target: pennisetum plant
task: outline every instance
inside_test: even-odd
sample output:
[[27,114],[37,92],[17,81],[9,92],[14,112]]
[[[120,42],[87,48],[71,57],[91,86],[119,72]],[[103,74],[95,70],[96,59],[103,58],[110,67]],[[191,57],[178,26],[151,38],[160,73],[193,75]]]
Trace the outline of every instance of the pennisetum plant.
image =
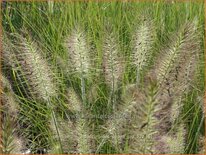
[[41,51],[38,47],[35,42],[30,39],[32,38],[24,38],[23,36],[17,35],[16,36],[16,41],[15,46],[16,44],[16,49],[15,54],[16,52],[16,58],[18,61],[18,65],[20,68],[20,72],[22,79],[24,79],[27,81],[21,81],[24,82],[22,83],[27,82],[29,89],[30,94],[34,97],[35,100],[39,100],[41,101],[48,102],[48,100],[57,95],[56,91],[57,87],[56,88],[55,82],[53,78],[53,74],[48,63],[43,58]]
[[70,35],[66,37],[65,42],[65,44],[64,44],[67,50],[68,54],[68,64],[70,64],[71,69],[75,74],[80,76],[81,80],[81,82],[82,100],[84,105],[86,104],[85,83],[86,78],[88,78],[90,72],[91,66],[89,50],[90,50],[88,45],[87,42],[85,33],[82,31],[80,27],[76,27],[71,33]]
[[[172,36],[168,46],[161,51],[155,59],[154,66],[150,67],[150,61],[153,55],[153,51],[157,37],[155,26],[153,21],[143,15],[141,22],[132,35],[132,41],[131,62],[136,71],[136,84],[126,84],[120,95],[120,104],[117,104],[116,95],[123,77],[124,67],[123,59],[120,55],[120,49],[117,38],[112,31],[111,27],[107,26],[105,30],[102,50],[103,52],[103,62],[102,66],[106,85],[110,88],[109,105],[113,106],[113,114],[111,118],[107,120],[103,127],[105,129],[104,136],[96,152],[108,141],[121,153],[125,152],[143,154],[151,154],[174,153],[179,154],[184,153],[187,133],[185,122],[181,118],[181,112],[185,98],[185,94],[190,93],[191,84],[195,78],[195,73],[200,49],[199,46],[199,38],[196,20],[185,24]],[[93,148],[94,134],[90,132],[89,125],[88,112],[86,108],[86,80],[89,79],[91,66],[90,52],[85,33],[77,26],[66,39],[64,44],[67,50],[68,57],[67,64],[70,69],[67,75],[73,74],[81,78],[81,92],[80,96],[73,88],[67,88],[66,95],[67,113],[60,116],[58,108],[54,110],[52,103],[52,99],[57,97],[57,86],[54,81],[53,74],[48,63],[43,57],[41,51],[36,44],[29,38],[14,34],[15,42],[10,42],[8,38],[4,37],[3,48],[4,46],[3,59],[4,65],[12,68],[20,81],[22,86],[26,86],[28,97],[36,102],[45,103],[51,111],[49,111],[51,115],[49,123],[53,138],[55,142],[49,153],[93,153]],[[25,149],[24,140],[16,131],[12,129],[12,123],[16,122],[17,116],[19,112],[19,105],[11,86],[8,80],[3,76],[2,78],[4,90],[3,91],[3,99],[4,107],[7,111],[4,115],[2,127],[4,135],[2,139],[2,153],[22,153],[22,149]],[[140,82],[145,86],[140,88]],[[65,66],[64,61],[60,66]],[[93,92],[97,89],[95,85]],[[76,117],[70,117],[75,114]]]
[[105,78],[105,81],[109,88],[110,88],[109,105],[111,104],[113,107],[114,110],[115,108],[115,92],[116,92],[121,81],[123,76],[123,68],[124,70],[123,61],[122,63],[123,59],[120,56],[120,49],[118,45],[118,40],[114,33],[113,34],[112,29],[108,24],[105,29],[103,47],[103,70]]
[[114,112],[113,118],[106,123],[106,130],[108,134],[107,139],[111,138],[111,142],[116,147],[121,148],[120,150],[124,151],[123,142],[128,141],[128,152],[133,153],[145,154],[152,153],[184,153],[186,132],[184,123],[178,119],[180,115],[185,93],[189,92],[190,84],[194,78],[199,51],[199,40],[196,26],[195,22],[189,22],[184,25],[176,35],[175,39],[170,43],[172,44],[157,56],[157,61],[154,67],[149,70],[145,77],[144,88],[139,88],[138,85],[129,85],[122,95],[123,105],[119,107],[118,116]]
[[136,83],[139,84],[142,71],[146,69],[145,68],[149,66],[149,63],[153,55],[154,44],[157,38],[157,36],[154,21],[149,18],[149,17],[145,15],[146,16],[142,16],[140,22],[139,26],[137,27],[132,35],[132,45],[131,62],[134,67],[135,67],[136,71]]
[[86,79],[88,79],[90,74],[91,66],[90,54],[89,53],[90,49],[87,42],[85,33],[79,28],[81,27],[76,27],[71,33],[65,40],[65,47],[67,48],[68,54],[68,64],[71,64],[71,70],[77,75],[81,78],[81,100],[74,90],[69,88],[68,91],[68,102],[69,110],[73,111],[76,115],[75,126],[75,134],[77,143],[77,147],[76,148],[77,152],[81,154],[84,153],[91,153],[90,140],[91,136],[89,132],[88,123],[85,117],[87,117],[87,112],[85,111],[86,101],[85,83]]
[[[31,40],[31,39],[28,35],[24,37],[18,34],[14,34],[11,36],[15,38],[15,42],[11,42],[7,39],[5,43],[5,45],[12,45],[11,47],[5,46],[5,51],[4,58],[2,59],[8,60],[8,64],[12,67],[12,69],[16,71],[17,76],[23,86],[23,89],[26,90],[29,95],[27,97],[37,102],[41,102],[46,103],[49,109],[52,113],[52,118],[55,123],[56,121],[55,115],[53,110],[53,106],[51,103],[52,98],[56,97],[57,93],[56,88],[57,90],[56,84],[53,78],[53,74],[48,63],[47,62],[42,56],[41,49],[37,46],[35,42]],[[10,54],[15,59],[8,59],[10,58]],[[56,127],[56,131],[58,134],[58,130]]]

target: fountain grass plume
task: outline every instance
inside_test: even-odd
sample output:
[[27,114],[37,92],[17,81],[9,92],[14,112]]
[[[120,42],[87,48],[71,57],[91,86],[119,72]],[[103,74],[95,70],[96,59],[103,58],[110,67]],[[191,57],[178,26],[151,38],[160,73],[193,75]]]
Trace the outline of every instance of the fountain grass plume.
[[76,134],[77,138],[76,136],[78,142],[77,145],[77,152],[80,154],[85,154],[92,153],[92,145],[93,135],[90,133],[88,125],[88,121],[84,118],[78,118],[76,121]]
[[70,90],[68,93],[69,96],[68,96],[70,103],[68,104],[72,106],[70,107],[73,107],[76,117],[75,122],[75,138],[77,142],[77,148],[76,146],[77,153],[83,154],[87,153],[91,153],[92,143],[92,138],[93,138],[91,133],[89,129],[89,122],[87,117],[88,117],[87,112],[84,105],[83,104],[77,93],[75,92],[73,88],[70,88]]
[[132,46],[131,61],[132,65],[134,65],[136,69],[136,74],[137,72],[136,79],[137,83],[139,83],[141,72],[148,67],[153,54],[154,44],[157,38],[155,26],[153,20],[150,19],[145,15],[141,17],[140,24],[136,29],[132,37]]
[[3,74],[1,77],[1,81],[3,90],[2,99],[2,108],[1,106],[2,114],[2,124],[1,129],[2,133],[1,146],[1,153],[8,154],[19,154],[24,153],[24,152],[26,149],[26,143],[24,140],[23,135],[22,137],[19,133],[18,135],[18,128],[17,124],[19,117],[18,119],[20,108],[19,101],[15,94],[9,81]]
[[174,67],[176,67],[176,64],[180,64],[179,63],[185,55],[186,57],[192,54],[197,52],[199,50],[198,45],[199,47],[199,42],[198,37],[196,20],[192,22],[188,22],[181,27],[179,31],[179,32],[176,33],[171,40],[168,46],[168,48],[166,48],[160,53],[161,55],[157,60],[155,64],[155,68],[154,69],[159,83],[162,83],[165,79],[169,77],[169,74]]
[[112,29],[108,24],[105,29],[103,47],[103,71],[105,79],[105,82],[110,90],[109,98],[108,101],[108,105],[112,105],[114,111],[116,104],[116,95],[115,95],[118,89],[123,77],[124,68],[123,61],[122,57],[120,57],[120,49],[118,45],[118,41],[115,36],[113,32],[112,33]]
[[[150,84],[147,86],[142,90],[141,90],[145,95],[144,99],[140,104],[136,112],[136,115],[133,115],[131,122],[131,128],[128,132],[130,136],[128,140],[129,146],[129,151],[133,153],[144,154],[149,154],[154,152],[153,145],[154,147],[155,141],[155,137],[158,133],[158,129],[155,127],[159,125],[159,120],[157,119],[155,115],[159,110],[158,103],[156,99],[157,93],[157,88],[156,84],[151,81],[150,80]],[[140,98],[136,98],[137,101]]]
[[81,75],[87,76],[91,68],[90,56],[89,51],[90,50],[87,42],[85,33],[78,27],[76,27],[71,33],[70,35],[66,37],[64,45],[66,47],[68,54],[69,59],[68,60],[68,64],[70,64],[73,72]]
[[46,102],[53,97],[57,95],[55,82],[53,78],[53,74],[48,63],[47,62],[42,56],[41,50],[38,48],[37,44],[32,41],[31,38],[27,38],[19,35],[16,35],[16,55],[20,68],[21,68],[19,73],[20,73],[22,81],[22,83],[26,83],[28,87],[29,91],[30,94],[37,100],[46,101]]
[[104,37],[103,50],[103,70],[105,78],[105,81],[109,88],[113,90],[114,91],[116,91],[118,87],[118,85],[122,79],[124,66],[123,65],[123,60],[120,56],[120,49],[118,45],[118,41],[115,36],[110,27],[108,25],[105,29]]
[[3,112],[2,113],[2,119],[1,130],[2,134],[1,141],[0,152],[3,154],[20,154],[25,153],[23,152],[27,149],[26,145],[26,142],[23,134],[19,133],[19,129],[17,125],[17,116],[13,116],[5,107],[2,107]]
[[[184,25],[181,29],[178,34],[181,38],[176,45],[178,44],[178,47],[174,47],[168,51],[169,52],[162,57],[162,53],[156,60],[159,60],[158,64],[155,67],[155,71],[157,79],[156,79],[159,85],[159,90],[158,99],[161,107],[168,107],[170,112],[167,114],[170,114],[170,121],[173,122],[177,119],[183,106],[182,102],[184,101],[184,95],[189,92],[193,81],[195,78],[195,72],[197,67],[198,57],[200,53],[199,37],[197,31],[196,25],[194,20],[193,22],[189,22]],[[161,76],[156,71],[161,71],[159,70],[163,71]],[[160,66],[160,62],[162,65]]]

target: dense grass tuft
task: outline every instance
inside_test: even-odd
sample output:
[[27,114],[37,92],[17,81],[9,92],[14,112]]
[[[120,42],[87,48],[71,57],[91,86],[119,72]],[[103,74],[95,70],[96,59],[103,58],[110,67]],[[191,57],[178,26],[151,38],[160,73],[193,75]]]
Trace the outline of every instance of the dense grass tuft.
[[204,134],[204,114],[203,110],[204,78],[204,9],[203,2],[98,2],[46,2],[4,2],[2,6],[3,43],[2,66],[3,74],[2,78],[3,90],[2,99],[3,103],[2,110],[2,141],[1,153],[52,153],[56,154],[67,153],[127,153],[150,154],[165,154],[202,153],[204,149],[203,140]]

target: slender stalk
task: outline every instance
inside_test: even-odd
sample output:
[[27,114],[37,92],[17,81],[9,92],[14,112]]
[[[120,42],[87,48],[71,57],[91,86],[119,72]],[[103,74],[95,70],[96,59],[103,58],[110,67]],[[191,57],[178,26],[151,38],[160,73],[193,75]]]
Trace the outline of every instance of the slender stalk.
[[57,123],[57,121],[55,113],[51,105],[51,103],[49,99],[48,99],[47,103],[49,108],[50,108],[52,117],[52,120],[51,120],[54,124],[56,132],[58,137],[58,141],[60,145],[61,153],[63,153],[62,141],[61,140],[59,130]]

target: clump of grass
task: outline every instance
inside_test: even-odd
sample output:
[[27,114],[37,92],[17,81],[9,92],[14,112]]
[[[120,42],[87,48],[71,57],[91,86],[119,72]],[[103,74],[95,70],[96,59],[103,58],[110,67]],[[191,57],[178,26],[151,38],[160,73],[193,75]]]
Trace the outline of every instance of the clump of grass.
[[[3,100],[6,111],[3,115],[3,129],[2,146],[4,153],[53,153],[57,154],[64,153],[129,153],[148,154],[195,153],[204,151],[199,136],[204,135],[203,126],[204,118],[199,116],[201,110],[197,96],[202,96],[204,84],[198,81],[203,81],[203,72],[202,61],[203,57],[200,53],[203,48],[203,35],[199,39],[199,32],[203,33],[204,29],[199,30],[199,26],[203,26],[203,5],[194,3],[166,3],[160,2],[154,3],[123,3],[119,2],[103,3],[56,3],[52,1],[47,3],[43,2],[37,3],[16,3],[5,2],[3,6],[3,26],[5,30],[3,41],[3,71],[6,77],[11,81],[11,86],[6,82],[7,91],[3,91]],[[32,35],[16,35],[21,27],[26,27]],[[142,16],[142,12],[149,8],[150,13],[137,20],[133,19]],[[70,27],[75,27],[66,38],[62,39]],[[112,114],[108,119],[96,118],[99,114],[105,116]],[[49,64],[43,54],[50,57]],[[198,20],[190,22],[197,14]],[[167,36],[174,32],[173,36],[168,40]],[[111,25],[103,25],[109,20]],[[94,70],[98,75],[94,79]],[[100,65],[103,71],[99,74]],[[37,39],[42,45],[35,43]],[[60,83],[57,87],[55,79]],[[90,118],[91,112],[95,117]],[[81,23],[81,28],[77,25]],[[136,78],[136,83],[132,81]],[[40,50],[44,49],[45,53]],[[11,33],[15,35],[7,35]]]
[[[176,133],[172,135],[166,135],[175,127],[180,115],[183,104],[184,94],[190,89],[190,84],[194,78],[196,68],[197,56],[199,52],[198,35],[196,32],[196,25],[192,22],[188,22],[178,34],[182,38],[174,41],[175,47],[173,47],[162,57],[161,52],[157,60],[159,60],[157,64],[148,72],[150,77],[144,77],[149,78],[144,85],[144,88],[135,87],[135,85],[129,86],[128,92],[124,93],[122,99],[125,99],[125,104],[118,113],[119,113],[120,118],[116,118],[116,113],[114,113],[114,119],[109,120],[107,130],[112,143],[120,150],[123,150],[122,145],[122,141],[127,133],[131,139],[129,137],[129,151],[135,153],[147,154],[148,153],[184,153],[186,131],[184,131],[184,125],[180,124],[182,127],[177,129]],[[128,119],[132,119],[130,131],[126,130],[125,126],[129,127]],[[180,142],[177,145],[176,141]],[[154,75],[150,74],[154,72]],[[158,148],[162,147],[162,149]]]

